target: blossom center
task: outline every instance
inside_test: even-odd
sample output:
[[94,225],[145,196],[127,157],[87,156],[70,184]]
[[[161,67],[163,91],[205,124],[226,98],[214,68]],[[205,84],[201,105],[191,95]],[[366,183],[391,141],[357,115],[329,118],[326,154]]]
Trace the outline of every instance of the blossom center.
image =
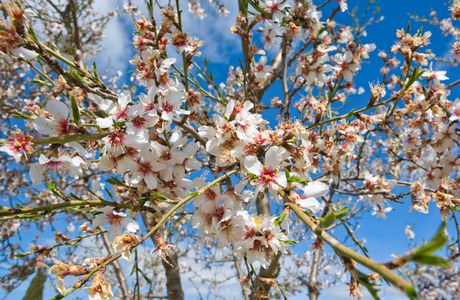
[[264,168],[261,172],[259,178],[260,176],[260,184],[265,185],[266,185],[274,181],[275,181],[276,177],[275,170],[271,168],[264,167]]

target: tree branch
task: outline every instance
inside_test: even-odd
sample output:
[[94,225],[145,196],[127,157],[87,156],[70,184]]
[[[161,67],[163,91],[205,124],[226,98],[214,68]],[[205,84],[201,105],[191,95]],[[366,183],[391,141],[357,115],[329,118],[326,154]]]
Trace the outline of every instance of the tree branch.
[[375,272],[379,273],[382,277],[412,298],[415,299],[416,295],[416,290],[409,282],[395,274],[387,267],[385,265],[378,263],[371,259],[363,256],[342,244],[325,232],[317,222],[303,212],[301,208],[288,197],[282,188],[278,190],[278,191],[286,203],[291,209],[307,227],[334,250],[343,256],[351,259]]

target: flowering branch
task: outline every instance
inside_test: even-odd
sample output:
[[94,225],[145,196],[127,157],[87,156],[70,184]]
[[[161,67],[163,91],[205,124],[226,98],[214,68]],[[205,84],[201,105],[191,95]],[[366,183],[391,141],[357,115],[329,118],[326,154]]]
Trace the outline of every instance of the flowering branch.
[[415,289],[409,282],[395,274],[387,267],[385,265],[378,263],[371,259],[361,255],[349,248],[345,246],[324,231],[324,229],[313,219],[303,212],[301,208],[287,196],[283,189],[277,190],[285,202],[303,223],[319,238],[329,245],[335,251],[341,255],[349,258],[357,262],[373,271],[378,273],[386,280],[397,287],[412,299],[416,299],[417,295]]
[[[156,233],[160,228],[169,218],[172,214],[189,201],[198,195],[202,194],[215,185],[230,177],[238,172],[238,170],[233,170],[223,175],[212,182],[201,188],[197,191],[192,193],[188,196],[179,202],[165,214],[159,222],[145,235],[143,237],[141,242],[131,247],[136,247],[145,241],[152,235]],[[70,288],[67,289],[49,300],[57,300],[62,299],[75,291],[85,284],[96,272],[112,263],[118,259],[122,256],[122,252],[113,255],[107,260],[101,264],[95,267],[83,278]]]
[[36,145],[53,144],[63,144],[71,142],[83,141],[92,140],[99,140],[111,134],[110,132],[105,132],[107,133],[95,133],[83,134],[67,135],[55,137],[46,137],[34,138],[32,142]]
[[108,206],[113,207],[130,209],[134,208],[130,205],[116,203],[103,200],[71,200],[62,203],[54,204],[47,205],[30,208],[9,208],[4,206],[0,206],[0,217],[11,216],[17,216],[34,213],[47,211],[48,212],[63,208],[93,206],[97,207],[102,206]]
[[223,175],[196,191],[190,194],[185,198],[181,200],[172,208],[168,212],[164,214],[160,221],[143,237],[143,241],[147,240],[150,236],[156,232],[169,218],[172,214],[189,201],[195,197],[202,194],[208,190],[208,189],[225,180],[231,176],[239,172],[239,170],[233,170]]

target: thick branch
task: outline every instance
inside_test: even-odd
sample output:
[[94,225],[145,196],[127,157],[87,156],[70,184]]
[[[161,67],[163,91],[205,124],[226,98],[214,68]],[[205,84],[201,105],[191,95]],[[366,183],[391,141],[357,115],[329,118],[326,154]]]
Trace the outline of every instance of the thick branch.
[[58,209],[65,208],[73,207],[90,206],[109,206],[113,207],[122,208],[132,209],[132,206],[103,200],[71,200],[61,203],[48,205],[35,207],[31,208],[9,208],[4,206],[0,206],[0,218],[6,216],[16,216],[20,215],[41,212],[50,212]]
[[[281,256],[281,255],[280,251],[277,255],[275,255],[268,268],[261,268],[258,275],[258,278],[264,279],[265,278],[272,278],[276,279],[278,277],[280,269],[279,266],[279,260]],[[255,300],[260,299],[259,295],[257,292],[260,287],[260,282],[257,280],[255,280],[255,284],[251,287],[251,294],[250,298],[251,300]],[[263,290],[267,293],[266,296],[268,296],[268,293],[271,287],[271,285],[267,283],[262,283],[263,287]]]
[[74,142],[90,140],[98,140],[103,138],[111,134],[110,132],[106,133],[93,133],[85,134],[67,135],[55,137],[50,137],[34,138],[33,141],[34,145],[53,144],[64,144],[70,142]]
[[321,251],[320,249],[315,249],[314,251],[314,255],[313,255],[311,268],[309,280],[307,285],[308,287],[309,295],[309,299],[312,300],[317,300],[320,293],[319,285],[317,279],[319,263]]
[[[178,262],[178,256],[176,252],[171,252],[165,257],[161,257],[162,264],[165,270],[166,280],[166,284],[168,299],[173,300],[180,300],[184,299],[184,295],[181,283],[180,268]],[[148,228],[152,228],[152,223],[149,219],[146,213],[142,213],[141,215],[145,226]],[[151,240],[155,245],[155,235],[151,235]]]
[[69,0],[69,3],[71,11],[73,27],[73,42],[75,48],[74,57],[78,65],[81,69],[83,67],[82,48],[82,44],[80,40],[80,34],[79,30],[80,30],[76,13],[78,8],[75,3],[74,0]]
[[371,259],[361,255],[353,250],[345,246],[324,231],[318,223],[310,217],[304,213],[300,207],[290,199],[282,189],[279,189],[279,193],[283,198],[285,202],[306,226],[315,233],[317,237],[321,239],[342,256],[347,257],[375,272],[379,273],[385,280],[394,285],[409,296],[417,295],[414,287],[409,282],[395,274],[387,267],[385,265],[378,263]]

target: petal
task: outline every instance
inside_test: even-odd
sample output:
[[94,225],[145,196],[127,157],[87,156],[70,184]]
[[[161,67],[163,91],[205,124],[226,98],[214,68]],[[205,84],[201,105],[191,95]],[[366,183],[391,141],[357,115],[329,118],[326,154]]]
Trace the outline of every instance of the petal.
[[224,115],[225,117],[229,118],[232,113],[234,109],[235,102],[232,98],[227,104],[226,109]]
[[51,160],[49,159],[45,156],[42,154],[39,156],[39,164],[45,164],[49,162]]
[[156,188],[157,186],[157,179],[156,181],[155,175],[150,174],[143,177],[144,180],[147,185],[148,188],[152,190]]
[[265,157],[265,165],[273,170],[280,167],[280,163],[281,163],[284,151],[284,149],[277,146],[273,146],[266,152]]
[[282,187],[285,188],[287,185],[287,179],[284,172],[282,172],[277,175],[275,179],[278,184]]
[[88,153],[84,147],[80,144],[76,142],[69,142],[68,145],[76,150],[77,150],[78,154],[82,156],[84,156],[88,155]]
[[128,231],[133,233],[139,230],[139,226],[137,222],[131,219],[127,218],[123,218],[120,222],[123,227]]
[[352,82],[353,80],[353,73],[348,69],[343,69],[342,75],[343,73],[343,78],[348,82]]
[[109,229],[109,239],[113,242],[114,239],[118,236],[122,234],[122,230],[121,226],[117,224],[113,224]]
[[44,170],[43,169],[40,165],[40,163],[35,163],[31,165],[29,172],[30,179],[31,179],[34,185],[40,185],[42,182],[41,177],[43,173]]
[[150,87],[148,91],[148,99],[152,100],[153,101],[158,91],[158,88],[154,85]]
[[36,119],[33,122],[33,126],[36,131],[44,135],[48,135],[53,136],[51,135],[56,135],[60,132],[56,129],[58,128],[58,124],[54,121],[49,119],[46,119],[41,117]]
[[176,62],[176,58],[167,58],[162,61],[161,66],[163,68],[168,68],[173,64]]
[[202,167],[202,163],[194,158],[187,158],[184,163],[187,168],[191,170],[200,170]]
[[114,211],[111,213],[116,216],[125,217],[126,217],[126,214],[124,212],[120,212]]
[[261,58],[260,56],[259,63],[259,64],[264,65],[265,65],[267,61],[267,57],[266,56],[262,56]]
[[244,161],[244,165],[248,171],[249,172],[258,176],[260,175],[262,170],[263,170],[263,166],[257,158],[256,156],[248,156]]
[[118,103],[120,104],[120,107],[124,109],[131,100],[131,96],[129,91],[123,91],[120,95],[118,99]]
[[308,198],[297,201],[297,204],[304,208],[309,209],[314,213],[316,213],[320,211],[321,209],[321,205],[318,201],[317,199],[311,197],[309,198]]
[[328,185],[322,182],[318,181],[314,181],[308,183],[304,190],[304,196],[308,198],[308,197],[312,197],[314,198],[323,196],[328,193],[329,189]]
[[24,16],[28,18],[34,17],[38,15],[32,10],[30,9],[25,9],[24,12]]
[[64,292],[66,289],[64,285],[64,281],[59,278],[58,279],[57,288],[59,291],[60,292]]
[[103,227],[103,225],[109,221],[109,219],[106,215],[102,214],[101,215],[97,215],[92,222],[92,227],[95,229],[100,226]]
[[246,111],[248,111],[254,107],[254,104],[250,101],[245,101],[243,105],[243,109]]
[[93,101],[99,105],[101,109],[108,113],[115,105],[112,101],[104,99],[97,95],[89,93],[88,96],[89,99]]
[[[104,207],[101,208],[95,210],[98,210],[96,211],[102,212],[107,215],[112,213],[113,212],[113,208],[108,206]],[[107,221],[105,222],[108,222],[108,218]]]
[[127,109],[127,115],[131,118],[135,118],[133,117],[139,116],[145,111],[145,107],[142,103],[138,103],[138,104],[131,106]]
[[168,111],[170,112],[163,111],[161,117],[163,119],[166,121],[170,121],[172,120],[174,116],[174,112],[172,111]]
[[46,106],[46,110],[55,118],[59,120],[62,119],[67,119],[69,115],[69,110],[67,106],[67,105],[56,99],[52,98],[47,102]]
[[18,47],[20,48],[14,49],[16,50],[12,52],[17,56],[21,57],[27,60],[32,59],[33,59],[38,56],[38,52],[37,54],[35,51],[27,49],[23,47]]
[[112,126],[113,124],[113,117],[110,116],[106,118],[97,118],[96,120],[96,124],[101,128],[108,128]]

